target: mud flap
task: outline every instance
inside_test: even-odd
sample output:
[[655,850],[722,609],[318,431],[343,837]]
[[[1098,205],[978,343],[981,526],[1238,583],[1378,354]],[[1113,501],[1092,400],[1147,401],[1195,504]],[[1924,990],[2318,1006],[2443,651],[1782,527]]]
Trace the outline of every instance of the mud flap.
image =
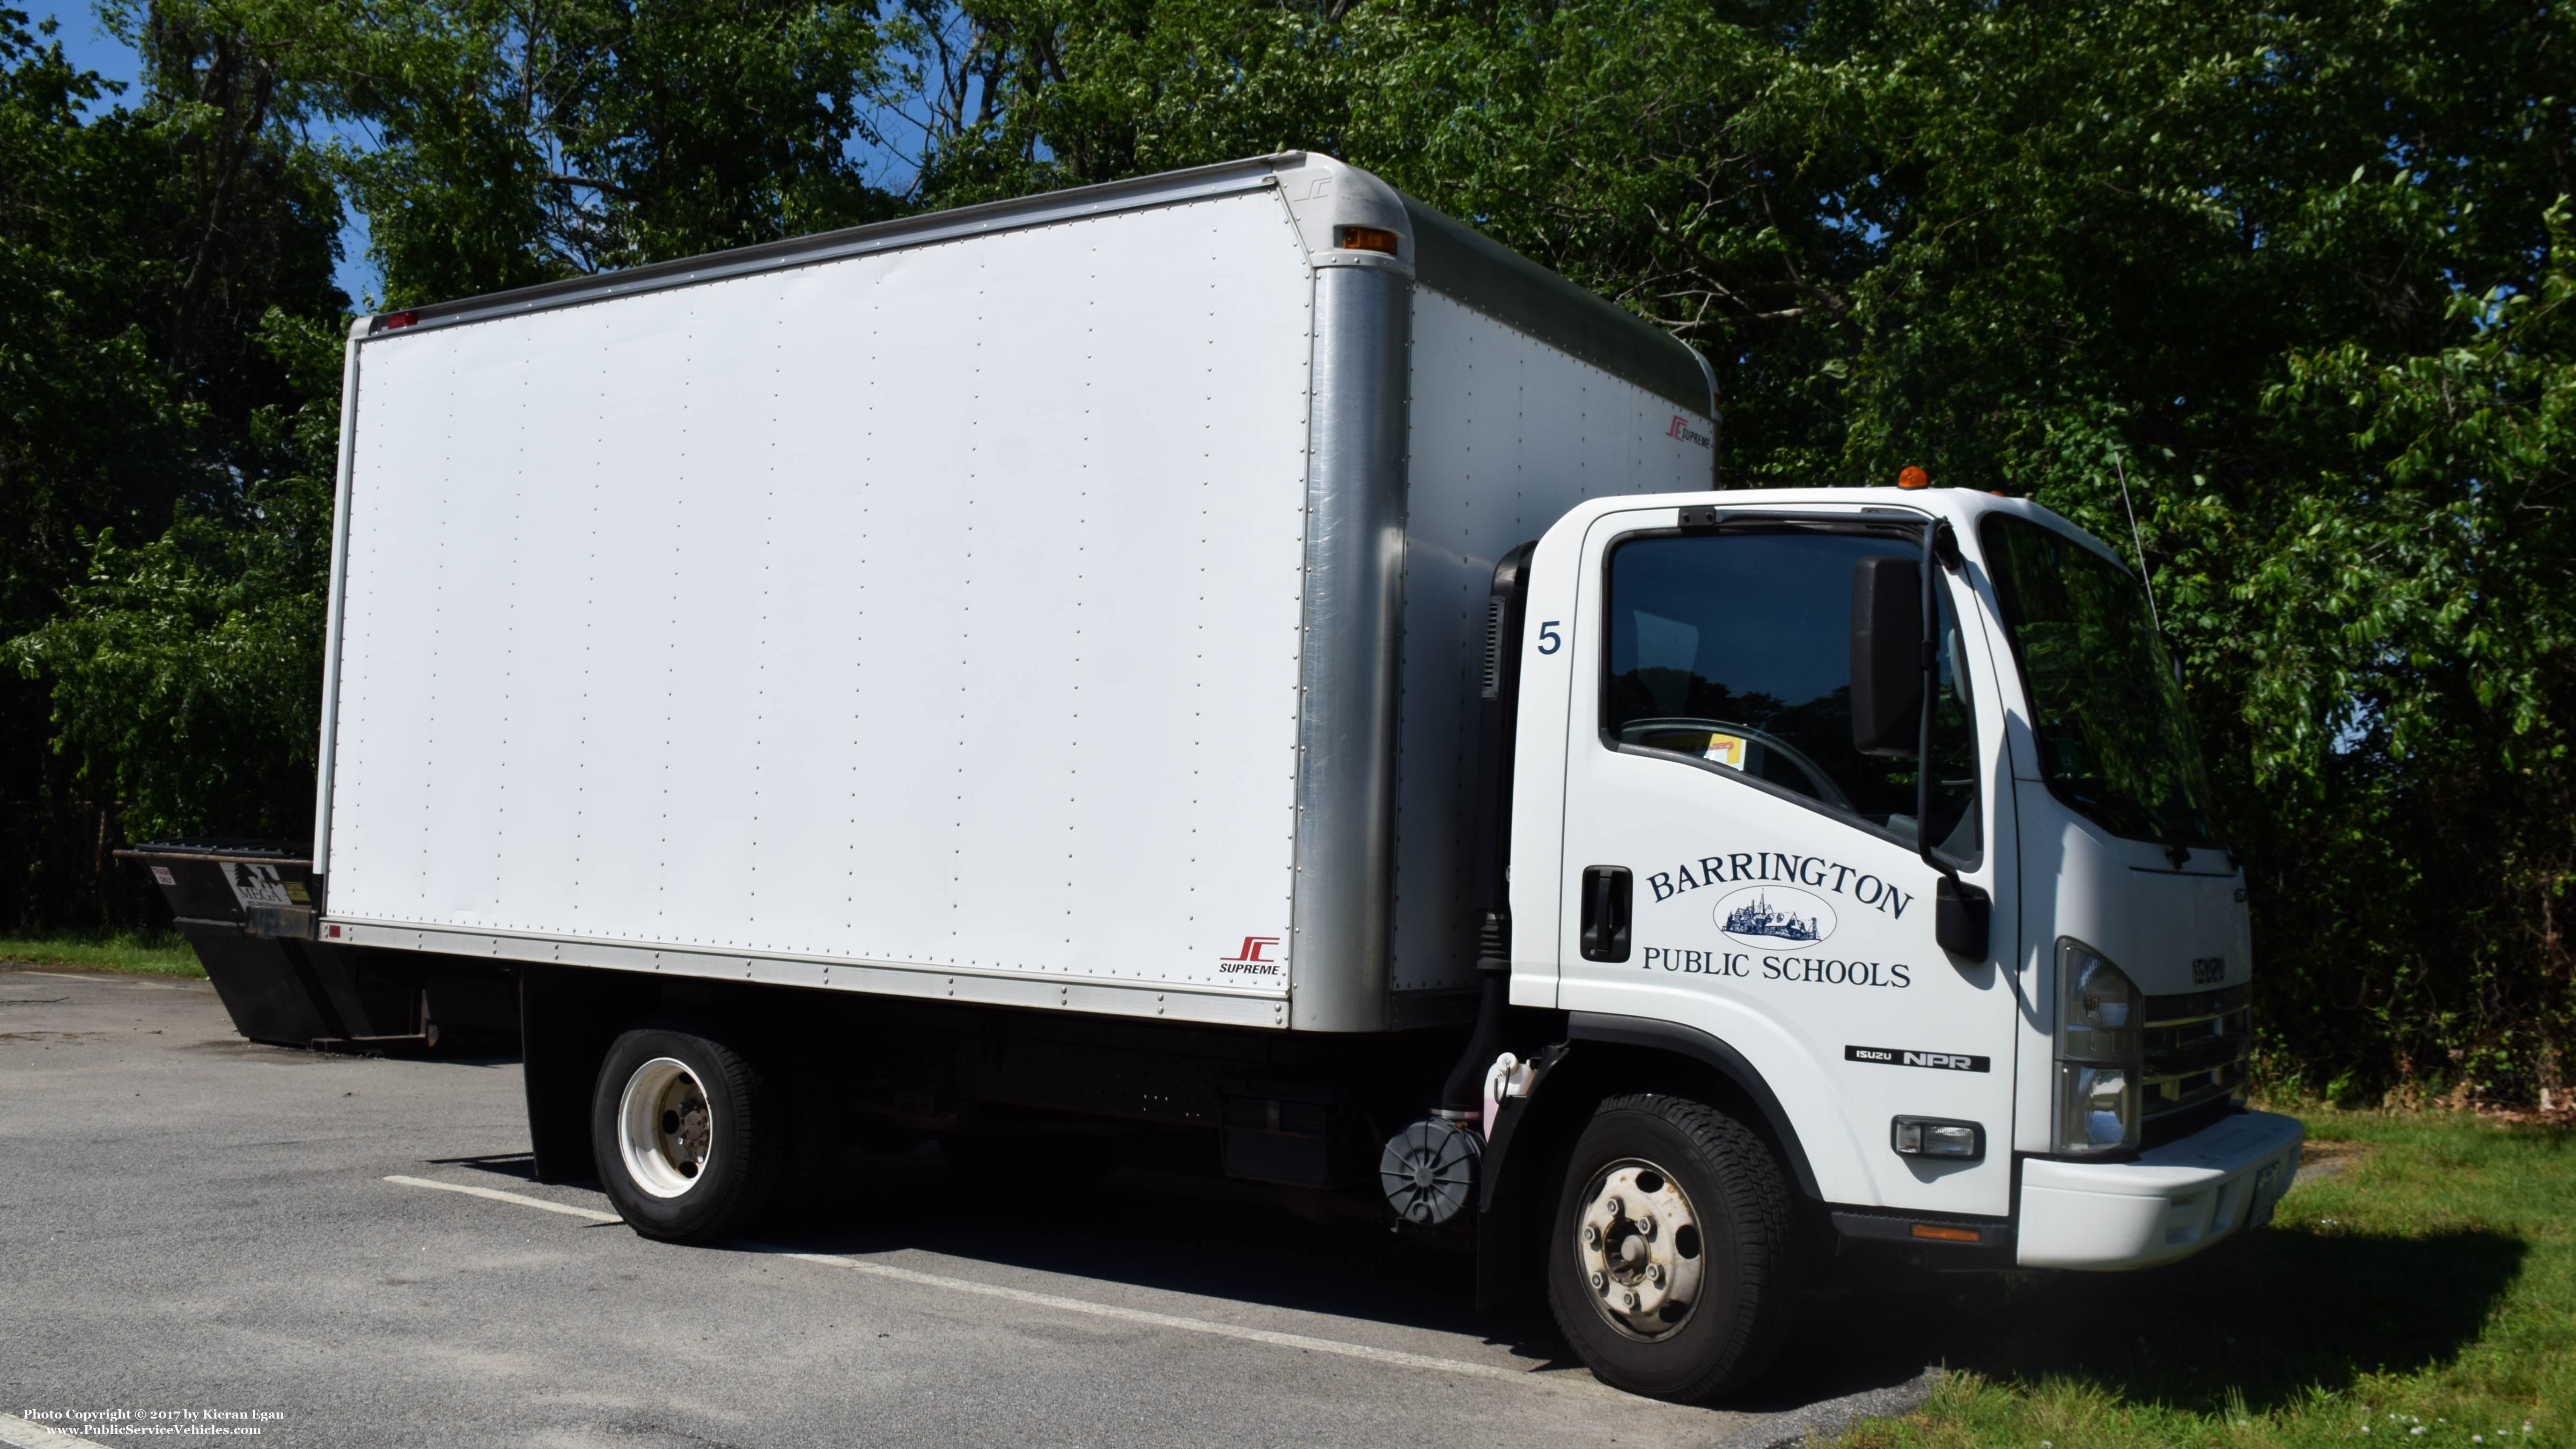
[[580,1182],[597,1178],[590,1140],[590,1107],[596,1079],[610,1047],[620,1033],[648,1013],[654,1000],[653,983],[630,984],[611,973],[529,964],[520,977],[520,1018],[523,1070],[535,1180],[541,1183]]
[[1523,1205],[1527,1194],[1513,1192],[1477,1213],[1475,1231],[1477,1265],[1475,1307],[1481,1311],[1513,1301],[1529,1286],[1528,1239]]
[[1492,1128],[1480,1165],[1482,1175],[1475,1228],[1477,1263],[1476,1307],[1480,1310],[1511,1301],[1535,1280],[1528,1206],[1541,1187],[1534,1181],[1551,1155],[1547,1123],[1529,1124],[1531,1107],[1546,1079],[1571,1053],[1571,1043],[1556,1043],[1534,1058],[1524,1095],[1496,1102]]

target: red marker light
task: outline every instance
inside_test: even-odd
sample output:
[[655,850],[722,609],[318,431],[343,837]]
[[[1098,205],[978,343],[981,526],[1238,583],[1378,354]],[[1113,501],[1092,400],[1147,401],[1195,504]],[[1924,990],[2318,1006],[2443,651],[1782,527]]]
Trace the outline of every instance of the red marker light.
[[416,311],[405,311],[387,315],[382,320],[381,330],[392,330],[409,327],[416,324],[418,319]]

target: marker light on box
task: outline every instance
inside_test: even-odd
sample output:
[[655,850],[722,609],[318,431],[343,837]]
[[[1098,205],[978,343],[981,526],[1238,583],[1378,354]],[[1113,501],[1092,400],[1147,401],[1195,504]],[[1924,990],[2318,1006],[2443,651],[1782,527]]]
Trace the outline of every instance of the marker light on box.
[[1338,227],[1336,231],[1336,245],[1338,249],[1375,251],[1392,256],[1399,255],[1400,240],[1397,233],[1389,229],[1352,225]]

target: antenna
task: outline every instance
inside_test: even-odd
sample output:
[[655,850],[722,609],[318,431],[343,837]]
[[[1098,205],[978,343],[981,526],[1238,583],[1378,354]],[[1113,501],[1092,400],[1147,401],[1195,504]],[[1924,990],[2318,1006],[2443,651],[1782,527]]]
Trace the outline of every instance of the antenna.
[[2114,459],[2120,482],[2124,507],[2132,533],[2133,549],[2140,565],[2140,578],[2145,587],[2150,608],[2151,622],[2160,638],[2162,633],[2159,615],[2153,592],[2151,577],[2143,553],[2143,548],[2121,457],[2115,452]]

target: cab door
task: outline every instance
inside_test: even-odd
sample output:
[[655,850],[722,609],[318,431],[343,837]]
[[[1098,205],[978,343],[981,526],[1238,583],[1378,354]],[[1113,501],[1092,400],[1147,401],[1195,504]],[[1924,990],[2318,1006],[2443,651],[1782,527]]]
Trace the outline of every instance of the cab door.
[[[1951,570],[1935,567],[1941,623],[1929,826],[1917,820],[1916,758],[1862,753],[1852,731],[1851,629],[1855,572],[1869,559],[1923,559],[1926,517],[1692,509],[1693,528],[1673,508],[1608,514],[1592,523],[1581,552],[1566,743],[1559,1002],[1567,1010],[1678,1022],[1721,1040],[1759,1072],[1789,1118],[1826,1201],[2000,1217],[2010,1212],[2015,999],[1999,963],[2013,958],[2011,872],[1995,868],[2001,720],[1993,711],[1980,630],[1956,628],[1957,608],[1976,604]],[[1958,878],[1995,896],[1986,958],[1956,958],[1934,939],[1938,872],[1917,843],[1922,834]],[[1972,1159],[1897,1152],[1900,1119],[1975,1128]]]

